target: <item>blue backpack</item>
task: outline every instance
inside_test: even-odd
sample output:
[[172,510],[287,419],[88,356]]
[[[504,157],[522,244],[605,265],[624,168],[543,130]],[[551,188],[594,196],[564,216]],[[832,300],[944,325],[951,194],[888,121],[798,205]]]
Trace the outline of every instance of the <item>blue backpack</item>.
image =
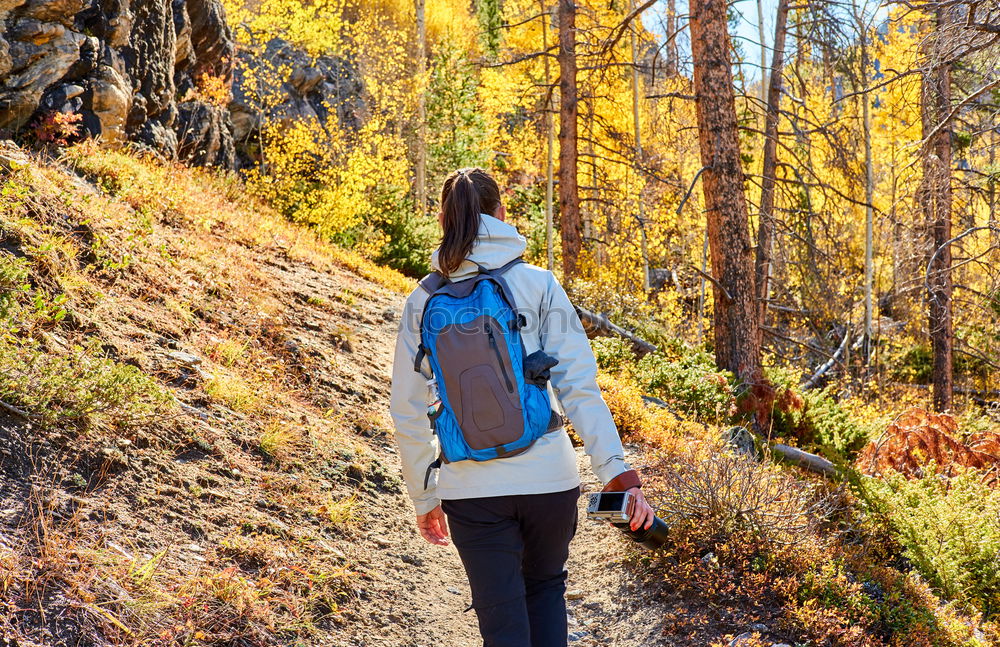
[[549,378],[549,369],[558,362],[541,351],[526,356],[520,332],[526,323],[524,315],[518,313],[512,293],[502,275],[513,266],[524,261],[518,258],[500,268],[491,270],[479,265],[479,274],[455,283],[438,272],[431,273],[419,283],[429,295],[420,320],[420,342],[413,368],[419,372],[424,356],[428,359],[439,391],[441,404],[428,410],[432,428],[439,439],[442,456],[427,471],[446,462],[467,460],[484,461],[516,455],[526,450],[542,435],[563,425],[561,417],[552,410],[546,385]]

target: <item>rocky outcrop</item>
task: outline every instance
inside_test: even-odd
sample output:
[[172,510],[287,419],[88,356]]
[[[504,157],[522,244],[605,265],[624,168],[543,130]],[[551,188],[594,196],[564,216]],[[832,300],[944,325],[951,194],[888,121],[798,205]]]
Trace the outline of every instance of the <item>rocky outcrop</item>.
[[[239,52],[232,90],[233,98],[229,106],[234,135],[239,153],[245,164],[254,162],[254,152],[261,129],[266,121],[284,123],[299,120],[315,121],[325,125],[333,115],[341,127],[352,130],[359,129],[366,117],[366,108],[363,98],[363,86],[356,65],[348,59],[330,56],[310,57],[284,40],[276,38],[269,41],[261,53]],[[247,79],[241,69],[256,62],[259,66],[262,60],[266,69],[285,69],[290,71],[285,79],[270,78],[265,74],[254,75],[255,88],[247,87]],[[268,97],[263,105],[257,97]]]
[[0,128],[18,132],[42,114],[52,111],[80,113],[83,133],[114,144],[129,141],[167,158],[181,158],[201,165],[235,166],[231,120],[218,97],[202,97],[199,90],[205,78],[231,79],[236,47],[220,0],[0,0]]
[[[221,0],[0,0],[0,131],[19,132],[50,112],[79,113],[82,134],[115,145],[129,142],[169,159],[180,159],[196,164],[234,168],[258,163],[260,132],[264,124],[304,119],[326,125],[333,116],[343,128],[358,129],[366,117],[360,76],[352,60],[334,57],[312,58],[282,39],[271,39],[260,52],[238,51]],[[255,74],[252,91],[241,68],[290,70],[286,78],[269,78],[268,74]],[[231,81],[232,101],[222,94]],[[268,96],[265,106],[255,98]]]

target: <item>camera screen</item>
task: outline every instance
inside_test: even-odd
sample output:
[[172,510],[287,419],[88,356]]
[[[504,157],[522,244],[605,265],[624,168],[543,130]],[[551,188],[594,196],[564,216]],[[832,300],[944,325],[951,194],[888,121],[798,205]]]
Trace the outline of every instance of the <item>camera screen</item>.
[[598,512],[621,511],[626,493],[602,493],[599,499],[597,510]]

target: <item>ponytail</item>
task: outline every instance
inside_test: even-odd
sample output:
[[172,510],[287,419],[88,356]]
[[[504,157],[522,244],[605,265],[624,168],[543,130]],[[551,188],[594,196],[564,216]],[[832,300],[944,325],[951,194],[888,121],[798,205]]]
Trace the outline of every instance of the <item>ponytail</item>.
[[442,188],[441,201],[443,234],[438,256],[438,263],[442,272],[446,275],[456,271],[472,250],[478,234],[482,213],[494,214],[500,206],[500,196],[498,184],[485,170],[478,168],[466,168],[455,171],[447,177]]

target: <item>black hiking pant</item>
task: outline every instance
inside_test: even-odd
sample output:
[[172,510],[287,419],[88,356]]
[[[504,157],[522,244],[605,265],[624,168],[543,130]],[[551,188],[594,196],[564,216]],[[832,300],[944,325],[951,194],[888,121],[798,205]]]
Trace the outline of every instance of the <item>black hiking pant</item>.
[[472,606],[476,611],[484,647],[567,647],[567,619],[565,598],[568,550],[577,526],[577,506],[580,490],[576,488],[556,493],[491,497],[442,501],[442,507],[447,516],[451,535],[467,573],[472,593]]

